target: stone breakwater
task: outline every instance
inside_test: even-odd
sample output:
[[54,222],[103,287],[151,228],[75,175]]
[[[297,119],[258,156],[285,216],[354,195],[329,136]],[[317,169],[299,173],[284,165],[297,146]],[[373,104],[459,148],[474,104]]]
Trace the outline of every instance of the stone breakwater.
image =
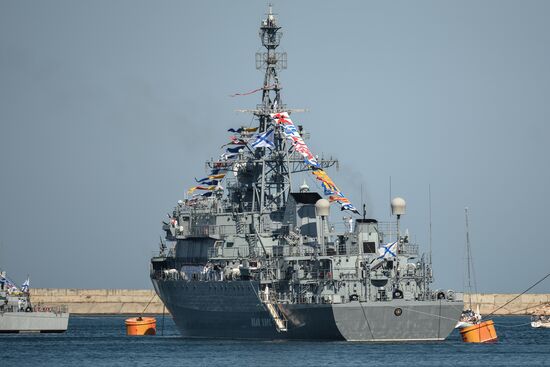
[[40,289],[31,289],[31,300],[34,305],[41,304],[54,305],[63,304],[68,305],[70,314],[138,314],[142,313],[151,314],[162,314],[163,310],[163,304],[153,290],[109,289],[61,289],[44,288]]
[[[42,304],[52,306],[64,304],[68,306],[71,314],[137,314],[141,313],[150,314],[163,314],[163,304],[153,290],[109,289],[60,289],[44,288],[42,289],[31,289],[31,299],[34,305]],[[541,304],[550,302],[550,294],[525,294],[494,313],[496,315],[525,315]],[[475,294],[464,296],[465,305],[469,305],[470,297],[474,308],[479,303],[481,315],[488,315],[518,295],[516,294]]]

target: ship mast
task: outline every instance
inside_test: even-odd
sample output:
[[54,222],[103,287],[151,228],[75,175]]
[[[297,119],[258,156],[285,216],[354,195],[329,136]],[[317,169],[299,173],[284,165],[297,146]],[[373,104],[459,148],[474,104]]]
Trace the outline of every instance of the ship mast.
[[[475,277],[473,265],[473,261],[471,249],[469,230],[469,222],[468,209],[466,206],[465,211],[465,216],[466,238],[466,250],[467,272],[466,288],[469,295],[469,309],[472,310],[472,294],[477,293],[477,288],[475,282]],[[472,278],[473,277],[474,284],[472,288]]]
[[[281,92],[282,88],[279,79],[279,71],[287,67],[287,53],[276,51],[279,46],[282,35],[281,28],[270,4],[269,9],[265,19],[260,22],[259,36],[265,50],[256,54],[256,69],[265,70],[262,91],[262,99],[255,109],[236,110],[240,112],[249,112],[255,115],[259,122],[258,133],[262,134],[273,129],[273,146],[269,148],[259,147],[251,151],[243,152],[247,159],[237,161],[240,168],[234,168],[235,173],[243,167],[247,169],[253,167],[246,177],[242,176],[238,187],[228,187],[229,190],[247,192],[244,194],[238,194],[235,204],[243,210],[261,215],[271,213],[271,220],[280,221],[292,186],[292,174],[310,171],[310,167],[305,163],[303,157],[294,151],[294,147],[288,141],[283,133],[282,127],[277,125],[271,117],[273,113],[288,112],[304,112],[304,109],[289,109],[282,103]],[[328,168],[338,163],[331,157],[327,159],[316,157],[320,168]],[[297,125],[299,132],[304,138],[302,125]]]
[[260,118],[260,132],[264,132],[267,127],[268,114],[283,110],[280,92],[281,88],[279,83],[278,70],[286,69],[287,64],[286,52],[276,52],[277,47],[279,46],[282,35],[278,22],[272,10],[272,6],[270,3],[268,13],[266,19],[262,20],[259,32],[260,39],[267,52],[260,52],[256,53],[256,69],[265,69],[262,99],[262,104],[258,106],[258,114]]
[[[256,53],[256,69],[265,69],[262,98],[262,102],[255,112],[259,119],[259,129],[260,133],[267,131],[270,127],[271,113],[282,111],[284,107],[281,100],[281,88],[277,70],[286,69],[286,53],[276,52],[277,47],[279,46],[282,35],[281,29],[270,4],[266,17],[261,23],[259,33],[262,44],[267,51]],[[261,169],[262,169],[259,194],[260,214],[264,211],[266,204],[275,204],[277,209],[281,209],[286,202],[286,197],[291,186],[291,177],[288,165],[286,141],[277,128],[274,138],[275,147],[270,153],[266,148],[258,149],[257,158],[262,160]],[[266,194],[269,199],[270,203],[266,203]]]

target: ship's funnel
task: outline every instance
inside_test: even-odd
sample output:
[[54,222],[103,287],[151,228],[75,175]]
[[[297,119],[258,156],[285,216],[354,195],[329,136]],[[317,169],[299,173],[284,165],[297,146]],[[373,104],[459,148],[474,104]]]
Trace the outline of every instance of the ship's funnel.
[[403,215],[405,214],[406,204],[405,200],[399,197],[397,197],[393,199],[392,198],[391,203],[392,215],[396,215],[398,216]]
[[330,213],[330,203],[328,200],[324,199],[320,199],[315,203],[316,215],[319,216],[324,217],[328,217]]

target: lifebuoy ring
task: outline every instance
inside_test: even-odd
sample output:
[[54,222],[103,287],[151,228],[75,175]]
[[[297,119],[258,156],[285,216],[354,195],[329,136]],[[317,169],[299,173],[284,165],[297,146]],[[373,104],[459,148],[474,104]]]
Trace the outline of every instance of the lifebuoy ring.
[[402,299],[403,297],[403,292],[401,290],[397,289],[393,292],[393,298],[396,299]]
[[27,306],[25,310],[25,312],[32,312],[32,310],[30,306]]

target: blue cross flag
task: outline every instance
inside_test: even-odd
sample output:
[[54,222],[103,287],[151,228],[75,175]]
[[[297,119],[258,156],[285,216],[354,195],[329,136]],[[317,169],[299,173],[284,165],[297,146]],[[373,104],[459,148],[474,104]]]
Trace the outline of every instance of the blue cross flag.
[[256,140],[252,143],[252,146],[255,150],[255,148],[264,147],[273,148],[274,146],[273,139],[274,135],[274,131],[275,130],[271,129],[263,133],[257,135],[257,136]]
[[30,282],[29,276],[24,283],[23,283],[21,287],[21,291],[25,292],[29,292]]
[[396,242],[385,244],[387,245],[381,246],[378,250],[378,252],[380,256],[378,257],[379,259],[384,258],[396,257],[397,240]]

